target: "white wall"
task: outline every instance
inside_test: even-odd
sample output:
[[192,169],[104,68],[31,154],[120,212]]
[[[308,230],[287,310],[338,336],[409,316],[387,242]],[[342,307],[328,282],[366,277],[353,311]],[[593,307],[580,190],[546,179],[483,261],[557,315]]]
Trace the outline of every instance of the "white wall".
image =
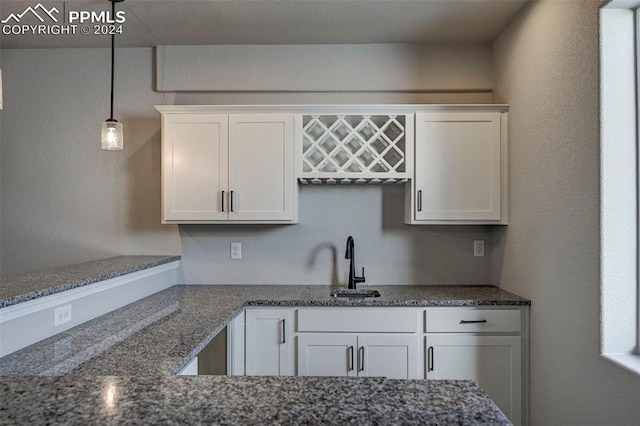
[[[1,223],[2,273],[8,274],[122,254],[176,253],[184,256],[186,283],[258,283],[327,284],[345,281],[348,265],[343,252],[347,235],[355,236],[357,266],[366,266],[367,283],[412,284],[488,284],[491,279],[490,246],[487,258],[472,257],[473,239],[491,239],[489,227],[412,227],[402,224],[403,194],[402,187],[303,187],[300,196],[300,225],[283,226],[190,226],[160,225],[160,117],[153,104],[379,103],[457,103],[490,102],[490,93],[221,93],[155,93],[153,49],[118,49],[116,53],[116,100],[115,117],[125,125],[125,151],[108,153],[99,148],[99,129],[109,112],[109,51],[105,49],[53,49],[49,50],[6,50],[2,52],[5,84],[1,153],[2,165]],[[229,242],[243,242],[243,261],[229,260]],[[464,73],[456,72],[455,87],[464,87],[466,76],[474,73],[473,63]],[[484,68],[491,50],[481,45],[479,68]],[[188,70],[189,62],[180,66]]]
[[600,358],[599,207],[598,7],[601,1],[542,1],[531,4],[516,17],[494,42],[494,103],[510,103],[509,132],[510,226],[496,232],[493,253],[494,283],[532,300],[531,321],[531,418],[534,425],[567,425],[638,424],[640,417],[640,379]]

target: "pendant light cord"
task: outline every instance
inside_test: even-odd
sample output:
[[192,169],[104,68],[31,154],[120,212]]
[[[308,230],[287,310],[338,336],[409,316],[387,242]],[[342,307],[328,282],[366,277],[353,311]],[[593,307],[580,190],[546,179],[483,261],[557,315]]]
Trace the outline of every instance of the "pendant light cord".
[[[113,31],[111,35],[111,92],[110,115],[110,120],[113,120],[114,102],[114,82],[115,60],[115,31]],[[111,0],[112,4],[112,19],[115,19],[115,0]]]

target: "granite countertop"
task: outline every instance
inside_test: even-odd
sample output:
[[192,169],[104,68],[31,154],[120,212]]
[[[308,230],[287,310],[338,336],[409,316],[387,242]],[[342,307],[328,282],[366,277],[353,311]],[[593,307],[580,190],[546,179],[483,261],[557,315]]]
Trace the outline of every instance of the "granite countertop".
[[371,286],[381,292],[381,297],[362,300],[329,297],[331,286],[298,286],[244,285],[214,286],[174,286],[4,357],[0,359],[0,375],[59,375],[66,374],[100,376],[111,375],[139,377],[176,374],[182,370],[234,317],[248,306],[371,306],[384,307],[407,306],[411,307],[430,306],[527,306],[531,301],[492,286]]
[[180,260],[180,256],[121,256],[117,257],[28,273],[0,277],[0,308],[6,307],[31,300],[124,275],[174,261]]
[[65,377],[5,377],[0,383],[0,394],[3,398],[0,413],[0,424],[285,424],[457,424],[461,425],[478,424],[507,425],[512,424],[481,389],[473,381],[439,380],[392,380],[381,378],[257,377],[235,377],[211,376],[134,378],[120,377]]
[[0,424],[324,424],[511,424],[486,394],[473,381],[437,380],[393,380],[385,378],[172,376],[180,371],[238,314],[249,306],[375,306],[379,307],[462,306],[528,306],[530,301],[492,286],[371,286],[383,295],[374,299],[346,299],[330,297],[331,287],[327,286],[205,286],[174,286],[116,310],[0,359]]

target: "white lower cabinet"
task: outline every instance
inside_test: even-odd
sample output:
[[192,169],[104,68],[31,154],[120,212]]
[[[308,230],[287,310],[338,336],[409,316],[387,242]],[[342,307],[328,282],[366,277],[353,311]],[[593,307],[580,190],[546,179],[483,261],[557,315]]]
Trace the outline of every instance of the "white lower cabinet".
[[298,376],[355,376],[384,377],[396,379],[419,379],[418,346],[417,337],[413,335],[389,335],[338,333],[299,333],[297,342]]
[[295,374],[293,334],[293,310],[287,309],[247,309],[246,314],[246,338],[245,361],[246,375],[290,376]]
[[484,390],[511,421],[516,425],[528,424],[523,394],[525,389],[526,355],[526,331],[528,327],[528,312],[518,309],[443,308],[434,308],[425,310],[425,359],[427,379],[464,379],[473,380]]
[[478,336],[447,334],[427,334],[426,342],[427,370],[426,375],[427,379],[468,379],[473,380],[483,389],[514,424],[520,424],[522,391],[521,342],[519,336]]
[[357,346],[357,335],[351,334],[327,333],[306,333],[298,335],[297,342],[298,376],[357,376],[355,354]]
[[515,425],[528,425],[528,338],[529,316],[528,308],[506,307],[502,308],[448,307],[412,308],[316,307],[295,309],[246,309],[246,342],[245,363],[247,375],[350,376],[386,377],[392,379],[473,379],[480,386]]
[[359,357],[360,366],[363,374],[358,374],[370,377],[385,377],[395,379],[416,379],[420,378],[419,358],[419,348],[417,336],[411,335],[360,335],[358,339],[359,348],[361,348],[361,358]]

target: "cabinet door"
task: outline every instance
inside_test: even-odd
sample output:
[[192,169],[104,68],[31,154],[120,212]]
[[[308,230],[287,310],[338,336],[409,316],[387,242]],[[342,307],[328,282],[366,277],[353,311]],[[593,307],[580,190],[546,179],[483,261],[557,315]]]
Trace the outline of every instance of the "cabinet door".
[[217,114],[163,114],[162,141],[163,172],[162,176],[163,212],[163,222],[221,220],[227,220],[227,214],[223,210],[223,191],[227,189],[228,173],[228,116]]
[[418,338],[414,335],[398,336],[400,335],[358,335],[358,351],[357,356],[358,376],[366,376],[385,377],[395,379],[418,379]]
[[246,309],[246,375],[286,376],[295,374],[294,364],[293,327],[293,311],[285,309]]
[[297,346],[298,376],[357,376],[356,365],[357,335],[353,334],[323,333],[300,333],[297,338]]
[[229,142],[229,173],[230,209],[229,219],[234,221],[269,220],[296,221],[297,208],[295,170],[294,158],[293,115],[289,114],[238,114],[230,115]]
[[521,338],[517,336],[478,336],[443,334],[428,334],[426,339],[427,379],[467,379],[474,380],[482,388],[513,423],[517,425],[522,423],[521,346]]
[[414,208],[415,220],[448,221],[472,221],[476,220],[497,221],[501,220],[501,115],[497,112],[442,112],[438,113],[416,113],[415,160]]

